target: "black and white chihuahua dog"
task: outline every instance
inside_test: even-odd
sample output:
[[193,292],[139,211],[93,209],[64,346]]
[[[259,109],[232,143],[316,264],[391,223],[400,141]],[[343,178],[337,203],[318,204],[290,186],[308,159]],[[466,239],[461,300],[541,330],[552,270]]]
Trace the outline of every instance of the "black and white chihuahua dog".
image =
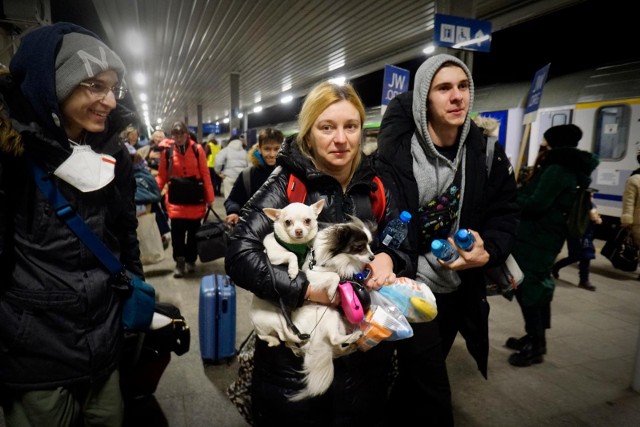
[[[370,246],[373,230],[359,219],[352,217],[348,223],[332,224],[318,231],[317,217],[324,205],[323,200],[309,206],[295,202],[282,209],[265,208],[266,215],[274,221],[274,235],[268,235],[264,240],[267,255],[273,264],[288,264],[288,272],[293,279],[297,273],[297,265],[292,269],[298,258],[293,252],[285,256],[282,251],[282,246],[276,248],[277,241],[301,243],[304,239],[291,236],[312,236],[310,249],[302,268],[314,288],[325,288],[329,296],[338,299],[337,289],[340,282],[351,279],[362,270],[375,258]],[[291,312],[289,320],[280,307],[254,296],[250,312],[250,317],[259,338],[267,342],[269,346],[277,346],[282,342],[304,359],[305,388],[289,398],[292,402],[322,394],[329,388],[334,376],[333,359],[351,353],[357,349],[356,343],[362,334],[359,328],[346,321],[340,311],[335,307],[308,302]],[[298,228],[310,227],[305,232]]]

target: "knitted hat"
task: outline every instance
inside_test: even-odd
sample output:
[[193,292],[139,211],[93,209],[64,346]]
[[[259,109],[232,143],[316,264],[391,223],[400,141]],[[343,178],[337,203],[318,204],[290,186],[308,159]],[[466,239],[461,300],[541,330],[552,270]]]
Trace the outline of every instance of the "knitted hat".
[[71,33],[64,35],[55,63],[56,96],[61,104],[81,82],[94,77],[103,71],[114,70],[117,74],[121,83],[126,69],[119,56],[98,39],[85,34],[77,33]]
[[582,137],[582,132],[580,128],[572,124],[565,125],[560,125],[549,128],[544,134],[544,137],[548,144],[551,148],[568,147],[577,147],[579,141]]

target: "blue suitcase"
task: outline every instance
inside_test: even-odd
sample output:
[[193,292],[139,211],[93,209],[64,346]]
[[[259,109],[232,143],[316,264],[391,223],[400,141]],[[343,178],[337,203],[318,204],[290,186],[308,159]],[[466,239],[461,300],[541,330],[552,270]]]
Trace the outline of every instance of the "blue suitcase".
[[219,274],[204,276],[201,280],[199,300],[199,328],[200,350],[203,361],[211,363],[218,363],[235,356],[236,319],[236,291],[235,286],[227,275]]

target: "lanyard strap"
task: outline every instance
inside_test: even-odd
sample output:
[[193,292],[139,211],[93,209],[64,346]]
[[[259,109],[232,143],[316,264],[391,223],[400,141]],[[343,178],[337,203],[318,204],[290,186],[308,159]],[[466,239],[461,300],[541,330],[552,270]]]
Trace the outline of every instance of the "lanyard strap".
[[67,224],[67,225],[94,254],[112,275],[116,275],[124,271],[124,266],[103,243],[87,225],[75,210],[54,185],[50,177],[33,161],[29,159],[29,166],[35,179],[36,184],[40,190],[47,198],[49,202],[54,208],[57,216]]

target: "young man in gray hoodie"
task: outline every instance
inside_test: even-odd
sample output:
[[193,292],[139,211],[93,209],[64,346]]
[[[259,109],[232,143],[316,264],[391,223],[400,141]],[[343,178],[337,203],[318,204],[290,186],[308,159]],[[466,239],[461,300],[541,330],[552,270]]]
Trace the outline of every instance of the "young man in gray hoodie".
[[[400,210],[408,210],[414,219],[410,223],[409,239],[416,279],[427,284],[437,297],[438,317],[430,323],[412,324],[414,337],[397,342],[399,373],[391,393],[391,408],[422,407],[434,426],[453,426],[450,388],[445,360],[458,332],[462,333],[468,348],[482,374],[486,377],[488,353],[488,306],[482,268],[498,265],[507,258],[518,223],[518,209],[516,203],[516,183],[512,167],[500,145],[496,143],[490,176],[487,171],[486,142],[481,130],[470,119],[474,91],[472,76],[465,64],[454,56],[441,54],[427,59],[417,71],[413,91],[399,95],[391,101],[384,115],[378,140],[377,168],[385,184],[396,197]],[[440,262],[431,252],[430,243],[437,238],[449,239],[460,228],[469,228],[476,240],[472,250],[466,252],[459,249],[460,257],[449,263]],[[396,421],[400,411],[389,411],[389,417]]]

